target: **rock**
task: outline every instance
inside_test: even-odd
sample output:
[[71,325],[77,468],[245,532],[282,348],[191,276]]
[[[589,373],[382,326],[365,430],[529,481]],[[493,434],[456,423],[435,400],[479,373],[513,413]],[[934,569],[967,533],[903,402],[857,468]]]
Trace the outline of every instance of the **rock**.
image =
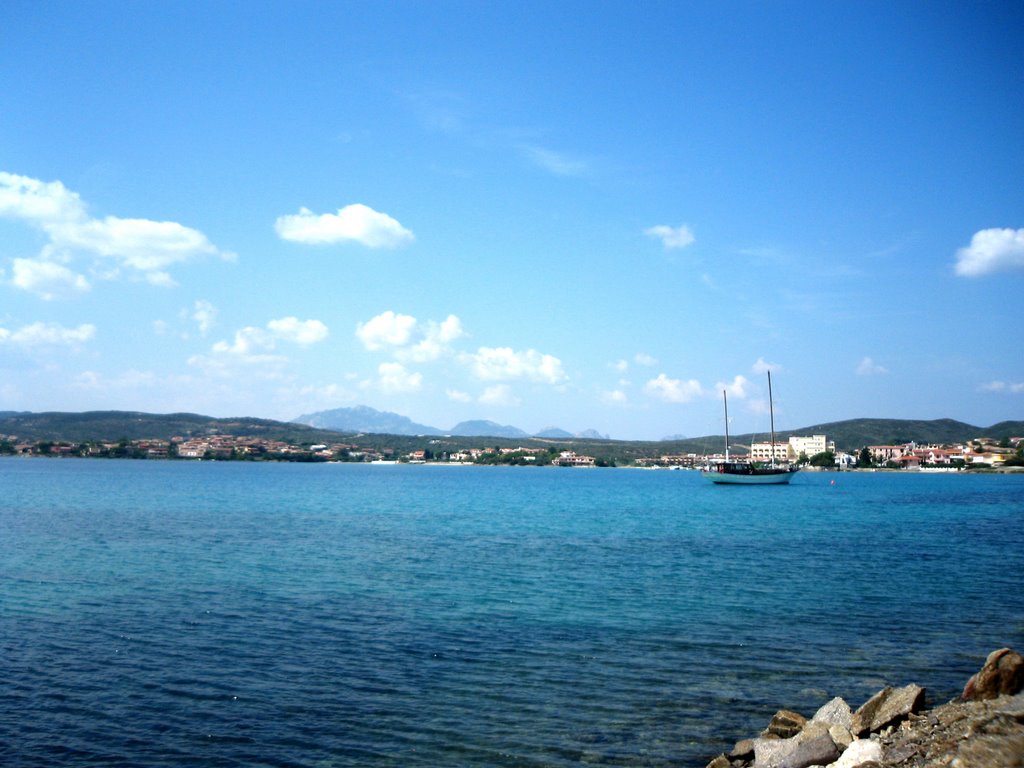
[[999,714],[1018,721],[1024,723],[1024,693],[1018,693],[1011,698],[1006,704],[997,710]]
[[851,731],[854,735],[860,737],[867,733],[877,732],[913,713],[919,712],[924,703],[925,688],[912,684],[901,688],[887,687],[873,696],[854,713]]
[[1003,737],[984,735],[959,745],[956,756],[951,763],[952,768],[1021,768],[1024,764],[1024,734]]
[[752,760],[754,756],[754,739],[744,739],[736,744],[731,752],[726,756],[731,760],[740,760],[745,761]]
[[842,726],[848,730],[852,728],[852,722],[853,714],[850,707],[845,700],[840,697],[835,697],[820,708],[812,718],[812,721],[822,722],[831,725],[838,725]]
[[755,768],[804,768],[827,765],[839,757],[840,751],[829,735],[826,727],[822,724],[810,723],[797,735],[787,739],[761,738],[754,740]]
[[755,768],[777,768],[783,759],[793,752],[797,745],[794,739],[777,739],[759,738],[754,740],[755,756],[754,764]]
[[980,671],[970,678],[963,691],[962,698],[966,700],[977,700],[992,699],[1004,694],[1013,695],[1024,690],[1024,657],[1009,648],[1003,648],[991,653]]
[[840,756],[839,749],[826,732],[819,736],[802,742],[797,749],[779,764],[779,768],[809,768],[809,766],[817,766],[828,765]]
[[854,737],[848,728],[837,724],[829,726],[828,731],[831,738],[840,750],[844,750],[854,741]]
[[837,760],[828,768],[856,768],[872,761],[880,762],[883,757],[883,752],[881,747],[876,741],[859,739],[851,743]]
[[732,768],[732,763],[725,754],[721,754],[709,762],[706,768]]
[[788,739],[798,734],[807,722],[807,718],[800,714],[789,710],[779,710],[772,718],[767,728],[762,734],[762,736],[772,734],[782,739]]

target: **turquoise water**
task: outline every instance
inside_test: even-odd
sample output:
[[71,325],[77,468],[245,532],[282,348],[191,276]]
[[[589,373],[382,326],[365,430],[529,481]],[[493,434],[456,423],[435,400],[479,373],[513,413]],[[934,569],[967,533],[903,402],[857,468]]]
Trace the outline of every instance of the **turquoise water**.
[[789,487],[717,487],[688,472],[412,466],[318,465],[6,459],[0,463],[0,760],[3,766],[168,765],[237,766],[704,766],[712,755],[760,729],[780,706],[810,712],[836,694],[857,705],[886,683],[926,685],[933,704],[953,697],[991,649],[1024,644],[1024,477],[801,473]]

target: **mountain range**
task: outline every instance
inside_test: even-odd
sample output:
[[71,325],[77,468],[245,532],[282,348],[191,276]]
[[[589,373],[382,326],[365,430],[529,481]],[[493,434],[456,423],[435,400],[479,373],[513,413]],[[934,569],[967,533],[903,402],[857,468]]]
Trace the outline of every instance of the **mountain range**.
[[409,436],[427,436],[498,437],[512,439],[531,437],[553,439],[610,439],[592,429],[579,433],[571,433],[557,427],[548,427],[536,433],[532,434],[513,426],[500,424],[487,420],[471,420],[461,422],[447,430],[414,422],[407,417],[391,412],[379,411],[366,405],[320,411],[299,416],[292,422],[317,428],[352,433],[390,434]]

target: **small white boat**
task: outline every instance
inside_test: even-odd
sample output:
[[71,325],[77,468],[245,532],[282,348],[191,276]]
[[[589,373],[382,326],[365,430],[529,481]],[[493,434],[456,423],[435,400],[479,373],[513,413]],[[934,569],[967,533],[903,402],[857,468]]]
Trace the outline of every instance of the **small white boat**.
[[729,453],[728,410],[726,393],[723,389],[723,402],[725,410],[725,460],[709,466],[702,470],[701,475],[716,484],[762,485],[788,484],[799,468],[795,466],[787,465],[777,466],[774,457],[775,435],[770,370],[768,376],[769,398],[771,425],[771,449],[772,459],[769,467],[759,466],[748,460],[738,461],[730,460]]

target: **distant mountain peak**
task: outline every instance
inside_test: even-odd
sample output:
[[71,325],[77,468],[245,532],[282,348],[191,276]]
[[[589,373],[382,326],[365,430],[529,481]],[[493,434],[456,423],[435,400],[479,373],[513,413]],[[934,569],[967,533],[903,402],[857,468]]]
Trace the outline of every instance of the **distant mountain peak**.
[[300,416],[292,421],[319,428],[345,432],[403,435],[407,436],[426,435],[443,435],[443,431],[431,426],[416,423],[404,416],[392,412],[380,411],[364,405],[315,412]]
[[548,426],[534,434],[535,437],[550,439],[570,439],[575,436],[566,430],[552,426]]
[[461,422],[450,430],[450,434],[454,436],[471,437],[469,436],[486,437],[519,438],[529,437],[528,433],[513,426],[501,425],[489,420],[470,420]]

